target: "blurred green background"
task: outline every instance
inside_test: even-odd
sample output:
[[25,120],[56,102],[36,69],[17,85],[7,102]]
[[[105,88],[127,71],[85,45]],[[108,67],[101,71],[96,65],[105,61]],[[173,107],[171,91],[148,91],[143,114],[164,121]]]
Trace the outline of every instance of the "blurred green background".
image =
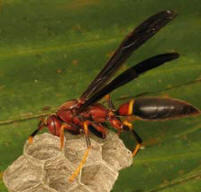
[[[156,12],[166,9],[173,9],[178,13],[178,17],[163,29],[137,51],[132,56],[124,65],[121,70],[125,69],[148,57],[165,52],[176,51],[182,55],[179,59],[147,73],[129,84],[115,91],[112,96],[116,105],[124,101],[121,97],[132,97],[145,91],[147,95],[170,96],[188,101],[200,109],[201,107],[201,0],[171,0],[167,1],[155,0],[40,0],[0,0],[0,7],[0,144],[0,192],[7,191],[2,182],[2,173],[22,152],[24,143],[32,131],[36,128],[38,120],[37,116],[43,113],[48,113],[67,100],[78,97],[104,65],[111,53],[119,44],[125,35],[137,25]],[[122,171],[112,192],[154,192],[158,191],[167,192],[201,192],[201,116],[198,117],[188,118],[163,122],[135,122],[135,128],[139,135],[143,138],[145,147],[136,158],[132,167]],[[131,134],[123,134],[122,138],[131,150],[136,143]]]

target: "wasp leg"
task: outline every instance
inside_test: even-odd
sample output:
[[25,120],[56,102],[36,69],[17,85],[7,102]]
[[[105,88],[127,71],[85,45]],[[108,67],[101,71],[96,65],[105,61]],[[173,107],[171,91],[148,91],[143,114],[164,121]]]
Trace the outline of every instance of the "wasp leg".
[[60,136],[59,134],[60,140],[60,150],[62,150],[64,146],[64,129],[65,129],[69,130],[70,128],[71,127],[67,124],[62,124],[60,130]]
[[105,128],[101,123],[97,123],[91,122],[91,126],[89,126],[89,130],[98,137],[104,139],[106,136],[107,132]]
[[28,140],[29,144],[33,143],[33,139],[36,134],[43,128],[45,127],[45,124],[43,120],[41,120],[38,125],[38,128],[29,136]]
[[118,134],[119,136],[123,130],[123,128],[122,130],[123,124],[121,120],[117,115],[116,117],[116,110],[114,105],[109,94],[108,94],[106,98],[107,98],[108,102],[108,105],[110,110],[108,112],[108,119],[112,127],[113,127],[117,130]]
[[108,115],[108,119],[112,127],[116,129],[119,136],[122,132],[123,130],[123,124],[119,117],[116,117],[113,112],[109,112]]
[[64,146],[64,129],[68,127],[67,126],[66,124],[62,124],[60,131],[60,150],[62,150]]
[[83,167],[86,162],[89,152],[91,148],[91,142],[89,136],[89,132],[88,127],[90,123],[90,121],[84,121],[83,124],[84,131],[87,147],[87,148],[80,163],[77,168],[74,172],[69,178],[69,181],[73,182],[78,175],[80,171]]
[[137,144],[135,148],[132,153],[132,155],[134,158],[139,151],[141,146],[142,146],[142,142],[143,142],[141,138],[140,137],[133,128],[133,125],[126,120],[122,123],[124,124],[124,128],[125,130],[129,130],[132,131],[134,137],[135,137]]
[[66,130],[72,133],[76,133],[75,134],[79,132],[79,127],[78,127],[73,124],[70,124],[64,123],[61,125],[60,132],[60,136],[59,134],[60,140],[60,149],[62,150],[64,146],[64,130]]
[[143,142],[141,138],[139,136],[133,128],[132,132],[135,138],[136,138],[137,144],[132,154],[133,157],[137,155],[136,154],[139,152],[141,145],[142,147],[142,142]]

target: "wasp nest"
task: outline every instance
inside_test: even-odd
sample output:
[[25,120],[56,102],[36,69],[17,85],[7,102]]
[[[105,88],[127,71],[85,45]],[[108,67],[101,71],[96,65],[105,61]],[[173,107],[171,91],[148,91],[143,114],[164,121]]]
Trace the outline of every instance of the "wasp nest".
[[92,149],[89,151],[89,155],[85,164],[79,174],[72,183],[68,180],[79,164],[86,150],[86,144],[84,136],[74,136],[67,133],[65,136],[65,146],[63,151],[60,150],[60,142],[59,138],[50,134],[46,133],[36,136],[32,144],[25,143],[23,155],[18,158],[13,164],[8,167],[3,176],[3,180],[9,191],[10,192],[110,192],[118,176],[118,171],[132,164],[132,159],[131,152],[127,149],[125,147],[123,143],[116,134],[110,132],[106,139],[102,140],[94,137],[91,138]]

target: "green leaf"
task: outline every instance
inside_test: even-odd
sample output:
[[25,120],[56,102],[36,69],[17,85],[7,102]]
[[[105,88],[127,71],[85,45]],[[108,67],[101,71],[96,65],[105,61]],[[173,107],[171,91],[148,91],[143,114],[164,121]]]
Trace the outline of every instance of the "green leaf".
[[[178,17],[144,45],[126,62],[122,70],[131,66],[144,59],[154,55],[175,50],[181,54],[181,58],[149,72],[125,86],[115,91],[112,96],[116,105],[123,102],[120,97],[132,97],[144,92],[148,95],[169,96],[185,100],[201,109],[201,54],[200,41],[201,19],[200,15],[201,7],[200,0],[189,1],[185,0],[170,1],[152,0],[143,1],[137,0],[82,0],[61,0],[57,1],[49,0],[30,0],[26,1],[18,0],[3,0],[0,5],[0,125],[0,169],[2,173],[22,152],[24,143],[32,131],[36,128],[39,114],[52,112],[58,106],[69,99],[76,98],[84,91],[89,83],[101,69],[111,53],[118,45],[126,34],[149,16],[161,10],[172,9],[178,13]],[[145,147],[135,159],[133,166],[121,172],[118,180],[112,192],[151,192],[160,191],[164,192],[181,191],[187,191],[200,192],[201,186],[201,116],[190,118],[161,122],[134,122],[135,129],[143,139]],[[129,148],[133,149],[135,142],[132,136],[125,133],[122,137]],[[1,180],[0,185],[0,191],[7,191]]]

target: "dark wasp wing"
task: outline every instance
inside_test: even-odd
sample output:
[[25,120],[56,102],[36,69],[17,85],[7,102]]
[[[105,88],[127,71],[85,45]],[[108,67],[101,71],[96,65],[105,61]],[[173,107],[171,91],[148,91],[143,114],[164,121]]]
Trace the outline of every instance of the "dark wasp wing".
[[163,54],[155,56],[143,61],[140,63],[130,68],[118,76],[108,84],[97,92],[82,105],[79,110],[80,111],[84,110],[85,108],[93,103],[97,102],[99,100],[107,94],[111,92],[121,86],[135,79],[141,74],[145,72],[161,65],[165,63],[166,62],[176,59],[180,56],[179,55],[178,53],[165,53],[167,54]]
[[86,100],[103,87],[103,86],[111,77],[114,72],[116,72],[121,65],[132,53],[134,51],[138,48],[154,35],[163,27],[173,19],[175,18],[176,14],[174,11],[169,10],[165,10],[158,13],[150,17],[141,24],[130,33],[123,41],[113,55],[106,64],[105,66],[99,73],[96,77],[90,84],[84,93],[81,95],[80,99],[84,104],[85,100]]

